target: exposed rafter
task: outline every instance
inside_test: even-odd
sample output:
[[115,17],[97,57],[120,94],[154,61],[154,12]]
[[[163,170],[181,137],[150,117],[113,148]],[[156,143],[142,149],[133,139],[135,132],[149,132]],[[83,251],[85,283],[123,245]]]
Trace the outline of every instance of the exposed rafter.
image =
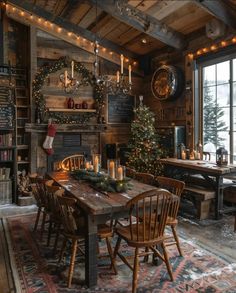
[[186,44],[183,35],[177,32],[158,20],[153,17],[142,12],[138,9],[126,3],[128,1],[108,0],[97,1],[95,0],[86,0],[93,5],[97,4],[100,8],[120,21],[125,23],[133,27],[138,30],[147,34],[163,42],[164,43],[177,49],[181,49],[185,47]]
[[220,0],[215,1],[209,0],[194,0],[198,5],[206,10],[214,16],[230,27],[231,27],[234,29],[236,29],[236,16],[233,12],[231,8],[224,2]]
[[[27,1],[17,0],[11,0],[7,2],[17,6],[22,9],[31,13],[35,14],[39,17],[41,17],[46,20],[51,22],[70,32],[72,32],[92,42],[96,39],[96,38],[95,34],[68,21],[66,19],[59,16],[56,16],[42,8],[38,6],[32,4]],[[123,54],[128,57],[136,59],[139,57],[137,55],[110,41],[105,39],[100,39],[102,40],[98,40],[100,45],[113,51],[119,54]]]
[[62,12],[60,16],[63,17],[67,17],[67,19],[69,19],[71,14],[75,8],[76,9],[78,7],[79,1],[77,0],[68,0],[66,6]]

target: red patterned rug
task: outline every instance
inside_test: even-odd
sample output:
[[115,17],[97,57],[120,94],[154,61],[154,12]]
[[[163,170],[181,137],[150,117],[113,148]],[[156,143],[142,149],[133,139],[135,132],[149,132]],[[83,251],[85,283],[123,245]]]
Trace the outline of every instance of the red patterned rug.
[[[36,292],[45,293],[49,293],[102,292],[131,292],[131,287],[132,273],[129,268],[120,261],[117,262],[118,275],[113,275],[108,268],[109,261],[105,258],[99,259],[99,276],[97,288],[88,289],[83,285],[84,275],[84,263],[82,257],[79,256],[75,266],[75,271],[71,289],[66,289],[66,283],[68,264],[67,266],[68,258],[65,258],[64,263],[58,266],[57,262],[57,258],[52,256],[52,248],[46,246],[46,232],[43,240],[40,240],[39,234],[33,232],[33,228],[35,215],[10,217],[3,221],[5,231],[7,238],[15,284],[18,292],[31,293]],[[184,257],[179,257],[175,248],[169,248],[171,258],[170,259],[174,275],[175,281],[171,282],[164,264],[156,266],[151,263],[141,263],[140,268],[138,282],[138,293],[155,293],[160,292],[164,293],[181,292],[205,292],[210,293],[215,292],[236,293],[236,263],[231,263],[207,250],[181,238],[181,243],[184,255]],[[126,253],[130,253],[130,249],[123,243],[122,250]],[[102,253],[106,253],[104,244],[100,243]]]

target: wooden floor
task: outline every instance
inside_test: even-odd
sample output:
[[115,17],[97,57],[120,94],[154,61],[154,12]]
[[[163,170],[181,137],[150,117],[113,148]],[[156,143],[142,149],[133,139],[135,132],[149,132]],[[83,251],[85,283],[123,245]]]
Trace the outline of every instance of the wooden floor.
[[[193,242],[202,244],[209,249],[223,255],[227,258],[232,262],[236,262],[236,233],[233,232],[234,217],[228,215],[223,217],[223,219],[218,221],[212,220],[206,220],[199,222],[180,217],[179,222],[178,230],[186,238]],[[0,293],[11,293],[16,292],[12,278],[10,265],[8,255],[8,247],[6,247],[6,243],[4,238],[3,227],[1,223],[0,228]],[[0,206],[0,218],[4,218],[13,215],[31,213],[36,211],[36,206],[22,207],[14,205],[7,206]]]

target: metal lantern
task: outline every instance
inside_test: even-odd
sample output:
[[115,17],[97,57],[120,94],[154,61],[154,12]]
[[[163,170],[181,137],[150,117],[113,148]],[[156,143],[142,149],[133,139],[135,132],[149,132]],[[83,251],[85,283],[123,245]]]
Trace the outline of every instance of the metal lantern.
[[220,148],[216,150],[216,164],[220,166],[225,165],[229,164],[228,163],[228,152],[224,147],[220,147]]

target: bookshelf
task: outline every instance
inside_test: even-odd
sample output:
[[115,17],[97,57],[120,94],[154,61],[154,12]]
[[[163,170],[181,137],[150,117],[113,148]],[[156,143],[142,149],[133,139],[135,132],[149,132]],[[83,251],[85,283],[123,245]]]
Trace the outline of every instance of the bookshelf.
[[16,202],[17,176],[16,153],[16,121],[15,117],[16,109],[14,103],[14,96],[12,87],[4,85],[0,85],[0,204],[6,204]]

